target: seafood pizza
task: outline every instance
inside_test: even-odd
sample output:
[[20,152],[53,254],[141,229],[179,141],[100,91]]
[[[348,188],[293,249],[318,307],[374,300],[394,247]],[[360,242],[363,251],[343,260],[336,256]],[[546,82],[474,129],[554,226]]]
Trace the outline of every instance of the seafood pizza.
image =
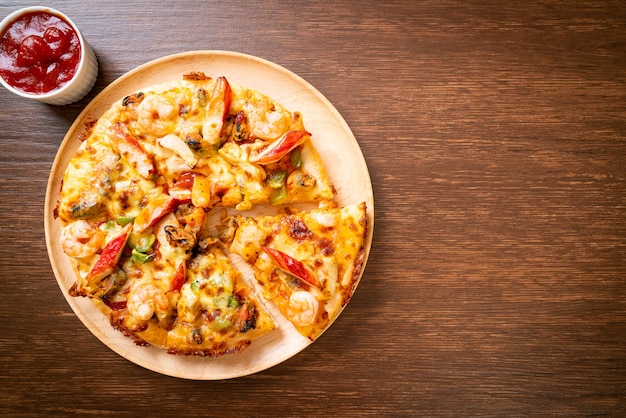
[[[270,98],[247,87],[230,83],[225,77],[211,78],[200,72],[186,73],[182,78],[142,89],[117,101],[81,134],[81,144],[67,165],[54,214],[62,228],[60,245],[76,271],[76,281],[68,291],[71,296],[91,298],[109,319],[112,326],[141,345],[156,345],[173,354],[215,356],[243,351],[255,339],[273,330],[277,323],[267,306],[273,305],[303,335],[313,340],[331,323],[351,297],[363,264],[366,228],[366,203],[358,202],[341,208],[334,201],[335,191],[300,113],[288,110]],[[252,266],[256,280],[246,280],[232,262],[232,257],[240,257]],[[317,203],[318,208],[304,211],[292,208],[295,203]],[[254,216],[250,209],[264,207],[269,214]],[[224,214],[215,222],[214,210]]]

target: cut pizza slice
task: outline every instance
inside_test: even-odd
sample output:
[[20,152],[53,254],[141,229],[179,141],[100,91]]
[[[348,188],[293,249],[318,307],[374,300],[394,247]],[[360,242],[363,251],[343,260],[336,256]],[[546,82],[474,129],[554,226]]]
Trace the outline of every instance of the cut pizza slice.
[[167,334],[167,344],[169,352],[174,354],[197,355],[214,357],[224,354],[241,352],[255,339],[274,329],[274,322],[251,293],[240,274],[217,244],[208,244],[201,253],[191,259],[187,272],[187,279],[181,287],[176,307],[178,314],[177,321]]
[[[280,205],[307,202],[316,202],[333,199],[336,192],[330,181],[322,161],[312,142],[308,132],[301,130],[285,132],[285,136],[294,135],[300,138],[295,147],[287,148],[272,159],[258,161],[257,157],[273,147],[280,139],[273,143],[261,140],[246,144],[236,144],[232,142],[226,142],[219,151],[224,160],[211,162],[214,173],[223,173],[219,176],[213,176],[213,181],[230,176],[230,183],[222,182],[212,188],[221,196],[220,202],[224,206],[233,206],[238,210],[248,210],[260,205]],[[231,184],[226,188],[224,184]]]
[[[106,134],[125,150],[134,151],[128,154],[141,162],[142,153],[133,148],[143,149],[154,161],[157,177],[167,184],[170,194],[182,200],[193,199],[194,205],[209,208],[218,205],[247,210],[259,205],[275,205],[300,202],[315,202],[332,199],[336,194],[311,138],[312,134],[306,130],[300,113],[289,111],[275,101],[255,90],[229,82],[224,76],[213,79],[200,72],[184,74],[182,80],[164,83],[143,89],[117,102],[103,118],[111,128]],[[129,142],[137,146],[127,146]]]
[[238,217],[230,248],[231,252],[239,255],[254,268],[256,279],[262,288],[264,297],[275,304],[287,320],[291,322],[300,333],[313,341],[331,324],[351,298],[361,273],[365,256],[364,243],[367,229],[366,206],[365,202],[340,208],[325,201],[318,208],[311,211],[288,211],[284,214],[253,217]]
[[[121,286],[96,301],[103,312],[109,316],[112,326],[131,338],[139,345],[152,345],[166,349],[171,354],[192,355],[214,357],[243,351],[257,338],[274,329],[274,322],[253,295],[216,240],[208,238],[196,245],[194,235],[173,213],[164,217],[154,228],[156,237],[144,242],[150,249],[141,248],[139,243],[134,243],[133,254],[123,262],[118,274],[127,279]],[[139,249],[148,252],[148,258],[135,256]]]
[[224,206],[235,206],[237,210],[247,210],[259,205],[276,205],[303,202],[315,202],[332,199],[337,194],[331,183],[321,159],[312,141],[312,134],[305,129],[302,116],[299,112],[292,112],[266,96],[254,90],[237,85],[232,85],[230,107],[224,121],[218,148],[219,161],[213,160],[209,162],[213,173],[221,173],[213,177],[216,181],[212,186],[222,197],[221,201]]

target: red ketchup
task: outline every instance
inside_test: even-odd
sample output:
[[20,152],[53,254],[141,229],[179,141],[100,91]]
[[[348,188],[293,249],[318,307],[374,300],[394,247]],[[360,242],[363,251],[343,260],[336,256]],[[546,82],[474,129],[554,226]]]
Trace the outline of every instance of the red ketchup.
[[20,16],[8,25],[4,32],[0,36],[0,75],[6,83],[26,93],[41,94],[47,93],[60,88],[68,82],[76,73],[81,58],[81,45],[77,34],[68,22],[60,17],[45,11],[34,11]]

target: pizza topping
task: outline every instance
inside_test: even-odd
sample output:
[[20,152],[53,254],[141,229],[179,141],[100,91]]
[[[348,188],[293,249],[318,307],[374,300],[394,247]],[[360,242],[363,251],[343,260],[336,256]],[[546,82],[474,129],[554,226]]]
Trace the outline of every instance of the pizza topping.
[[168,309],[169,301],[163,290],[152,284],[145,284],[141,284],[131,289],[127,301],[128,312],[140,321],[148,321],[155,313],[156,310],[162,312]]
[[202,128],[202,138],[211,145],[219,145],[221,133],[225,118],[230,107],[231,101],[231,88],[225,77],[220,77],[216,80],[206,120]]
[[114,125],[112,129],[115,134],[116,144],[115,144],[120,155],[128,161],[137,171],[141,176],[147,179],[151,178],[155,171],[152,157],[146,153],[136,138],[130,133],[125,125],[119,122]]
[[172,277],[170,291],[180,291],[180,290],[185,282],[186,278],[185,265],[185,263],[181,263],[178,267],[174,276]]
[[246,102],[244,106],[244,110],[247,115],[248,125],[250,132],[248,137],[254,139],[259,138],[266,141],[273,141],[280,137],[288,128],[290,124],[290,113],[278,108],[267,99],[262,98],[259,100]]
[[287,180],[287,184],[290,189],[307,189],[315,187],[316,182],[315,178],[309,174],[304,173],[300,170],[296,170],[291,174]]
[[116,217],[116,221],[119,225],[124,226],[131,222],[133,222],[135,218],[135,216],[121,215],[117,216]]
[[308,139],[311,134],[303,130],[292,130],[285,133],[282,137],[265,148],[257,154],[250,157],[251,162],[264,165],[277,162],[290,152]]
[[137,124],[144,134],[159,136],[163,136],[173,131],[175,123],[175,118],[178,114],[178,108],[167,95],[147,95],[137,107]]
[[184,141],[190,149],[194,150],[195,151],[199,151],[202,147],[202,137],[199,132],[189,132],[191,133],[186,133],[184,140]]
[[211,192],[211,183],[207,177],[201,175],[197,175],[194,179],[191,191],[191,200],[194,206],[201,208],[210,208],[213,204]]
[[284,185],[279,188],[272,190],[270,197],[269,203],[272,205],[276,205],[284,203],[287,199],[287,192],[285,187]]
[[67,224],[61,232],[61,243],[64,252],[71,257],[78,258],[84,258],[95,254],[101,249],[105,239],[105,234],[85,220],[80,220]]
[[[258,315],[258,312],[253,305],[249,303],[244,303],[239,310],[239,320],[237,326],[239,332],[245,332],[256,327],[256,323]],[[234,298],[235,302],[238,301]]]
[[140,263],[146,263],[152,261],[156,258],[157,254],[155,253],[147,253],[141,252],[133,248],[132,253],[132,259]]
[[98,283],[96,287],[90,287],[89,289],[93,296],[102,299],[106,299],[109,295],[113,294],[119,290],[126,282],[127,278],[126,273],[121,269],[117,269],[112,273],[103,279]]
[[193,98],[196,99],[200,107],[206,107],[210,98],[207,91],[204,88],[200,87],[200,88],[195,89]]
[[79,200],[70,206],[70,214],[73,219],[93,218],[99,216],[105,209],[105,198],[94,190],[90,190],[86,188],[79,196]]
[[188,252],[194,247],[196,243],[196,239],[195,235],[181,227],[177,227],[173,225],[166,225],[164,229],[167,239],[171,246],[180,248]]
[[[247,262],[254,262],[259,255],[258,249],[263,247],[268,237],[268,233],[261,228],[252,218],[243,218],[238,223],[238,227],[235,233],[234,239],[231,245],[231,251],[242,256]],[[232,225],[228,230],[235,229]]]
[[92,268],[87,278],[87,282],[90,284],[100,281],[114,272],[120,259],[130,234],[130,224],[123,228],[122,232],[105,245],[99,258]]
[[206,214],[204,210],[200,207],[196,207],[187,203],[179,205],[175,213],[177,220],[189,230],[196,234],[200,232],[204,225]]
[[312,214],[312,218],[321,226],[327,228],[332,228],[338,226],[340,220],[340,216],[337,212],[333,211],[319,211]]
[[153,245],[155,241],[155,234],[142,235],[138,235],[134,232],[132,232],[128,243],[132,250],[132,258],[136,261],[142,263],[150,262],[156,258],[156,254],[153,250]]
[[191,198],[191,191],[195,177],[198,173],[192,172],[185,172],[181,173],[171,186],[168,189],[168,194],[172,197],[180,201],[189,201]]
[[129,247],[140,252],[144,253],[152,251],[152,247],[155,241],[155,235],[151,233],[144,234],[135,232],[131,232],[128,242]]
[[303,241],[309,239],[313,237],[313,233],[307,225],[302,219],[296,218],[289,218],[287,232],[290,237],[296,241]]
[[160,145],[172,151],[182,158],[189,166],[190,168],[194,168],[197,164],[197,160],[194,154],[187,143],[178,136],[173,134],[167,134],[167,135],[159,139]]
[[133,227],[133,231],[140,232],[147,228],[155,225],[161,218],[175,209],[177,201],[169,195],[162,193],[158,190],[155,190],[149,194],[149,199],[147,205],[139,213],[135,219]]
[[278,250],[268,247],[263,247],[264,251],[268,254],[274,263],[282,270],[290,274],[306,284],[316,287],[319,287],[319,283],[315,276],[305,266],[302,262]]
[[290,155],[290,161],[292,165],[295,169],[300,169],[302,166],[302,158],[300,150],[300,147],[295,147],[292,151]]
[[294,324],[300,326],[308,326],[314,323],[318,314],[319,308],[319,303],[316,299],[309,291],[300,290],[292,293],[289,299],[288,309],[290,317]]
[[227,162],[235,166],[247,162],[247,153],[244,148],[233,142],[225,142],[220,148],[218,152],[220,156],[224,158]]
[[239,111],[236,116],[235,119],[233,136],[236,141],[241,142],[245,141],[249,139],[249,129],[247,125],[247,119],[245,114],[243,111]]
[[277,170],[279,171],[274,171],[269,174],[267,178],[267,183],[271,188],[276,189],[282,188],[286,180],[287,172],[283,170]]
[[210,80],[211,78],[204,73],[202,72],[189,72],[184,74],[183,75],[183,79],[186,80],[201,81]]
[[142,92],[138,92],[127,96],[123,98],[122,103],[123,106],[129,106],[139,104],[145,97],[144,93]]
[[183,189],[187,189],[191,190],[194,181],[196,176],[198,175],[198,173],[187,171],[189,172],[184,172],[180,174],[180,175],[175,181],[175,187],[177,187]]

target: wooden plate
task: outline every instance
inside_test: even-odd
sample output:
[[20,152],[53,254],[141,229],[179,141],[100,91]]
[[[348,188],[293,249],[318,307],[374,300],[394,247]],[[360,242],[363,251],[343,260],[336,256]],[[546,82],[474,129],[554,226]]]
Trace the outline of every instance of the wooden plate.
[[[250,87],[274,99],[290,110],[302,112],[306,128],[311,132],[316,147],[321,155],[331,180],[337,190],[336,202],[343,205],[366,201],[368,211],[368,234],[366,238],[366,261],[370,250],[374,223],[374,209],[373,194],[368,170],[360,148],[348,125],[330,102],[316,89],[297,75],[271,62],[247,55],[221,51],[193,51],[165,57],[145,64],[120,77],[94,98],[78,117],[67,133],[57,153],[48,182],[45,205],[45,225],[46,243],[51,264],[61,290],[72,309],[88,329],[105,344],[121,356],[141,366],[159,373],[182,378],[204,380],[226,379],[252,374],[269,368],[293,356],[312,343],[300,334],[274,309],[270,310],[276,319],[278,328],[256,340],[242,353],[213,358],[188,357],[171,355],[156,347],[140,347],[111,327],[108,320],[88,298],[71,298],[67,292],[76,279],[69,259],[59,246],[60,226],[53,215],[65,170],[80,142],[78,136],[84,129],[85,123],[96,119],[116,101],[135,91],[166,81],[180,79],[185,72],[201,71],[212,77],[224,76],[232,83]],[[251,270],[241,265],[245,277],[250,278]],[[270,208],[262,208],[266,213]]]

